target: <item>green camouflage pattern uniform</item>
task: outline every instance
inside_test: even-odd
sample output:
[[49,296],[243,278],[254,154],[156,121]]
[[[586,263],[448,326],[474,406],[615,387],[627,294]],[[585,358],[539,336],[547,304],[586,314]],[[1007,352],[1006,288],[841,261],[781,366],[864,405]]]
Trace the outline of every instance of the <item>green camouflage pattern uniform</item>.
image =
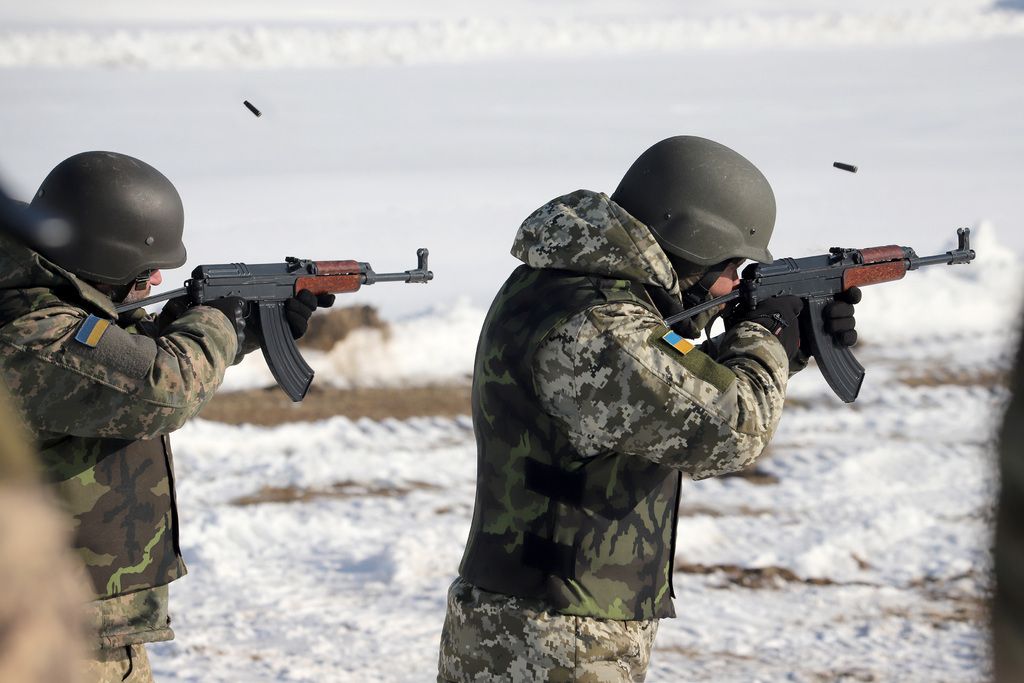
[[451,587],[441,646],[439,681],[643,680],[658,618],[674,616],[671,581],[681,472],[698,480],[746,467],[764,450],[779,422],[790,369],[782,344],[764,327],[747,321],[735,325],[715,344],[714,356],[683,341],[674,345],[662,338],[669,332],[646,290],[658,286],[677,299],[697,275],[682,284],[648,229],[602,194],[581,190],[554,200],[536,211],[521,225],[511,253],[525,263],[509,277],[488,312],[478,344],[473,384],[473,416],[478,448],[477,496],[471,530],[457,580]]
[[[173,638],[167,614],[167,584],[186,572],[179,550],[171,449],[166,434],[180,427],[211,398],[239,346],[234,329],[221,312],[207,307],[194,307],[160,331],[141,309],[119,320],[109,297],[5,234],[0,234],[0,372],[36,441],[45,474],[74,523],[74,546],[87,568],[96,598],[91,609],[101,648],[120,648]],[[91,315],[111,325],[88,344],[75,339]]]

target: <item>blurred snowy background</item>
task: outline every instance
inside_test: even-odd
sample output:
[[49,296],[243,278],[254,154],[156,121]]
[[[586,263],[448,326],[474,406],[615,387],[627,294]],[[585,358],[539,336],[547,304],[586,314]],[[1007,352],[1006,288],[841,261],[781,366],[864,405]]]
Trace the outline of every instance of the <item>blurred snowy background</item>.
[[[867,378],[858,403],[841,405],[813,369],[796,377],[778,436],[753,474],[685,485],[677,558],[677,619],[662,623],[649,681],[983,681],[988,674],[985,603],[990,589],[989,528],[995,487],[991,450],[1022,301],[1024,111],[1024,4],[1018,0],[722,1],[445,1],[68,2],[0,0],[0,179],[13,195],[28,199],[52,165],[81,150],[106,149],[134,155],[156,166],[177,184],[186,205],[188,264],[165,275],[165,289],[177,286],[197,263],[274,261],[286,256],[370,261],[379,272],[412,268],[416,247],[429,246],[435,281],[428,286],[378,285],[340,302],[375,305],[392,329],[353,332],[331,350],[306,352],[322,387],[464,384],[485,308],[515,262],[507,252],[519,221],[547,199],[581,187],[610,192],[638,153],[664,136],[694,133],[726,143],[755,162],[772,182],[780,206],[773,253],[801,257],[839,246],[908,245],[923,255],[951,249],[957,226],[974,227],[976,264],[909,274],[904,281],[869,289],[857,313]],[[194,420],[175,437],[183,547],[192,573],[171,588],[177,640],[152,648],[159,681],[432,681],[447,585],[454,576],[472,511],[475,452],[469,419],[426,416],[405,420],[334,419],[264,428]],[[266,386],[269,380],[258,356],[229,372],[226,390]],[[837,159],[860,166],[856,175],[831,168]],[[245,99],[263,111],[258,119],[242,106]]]

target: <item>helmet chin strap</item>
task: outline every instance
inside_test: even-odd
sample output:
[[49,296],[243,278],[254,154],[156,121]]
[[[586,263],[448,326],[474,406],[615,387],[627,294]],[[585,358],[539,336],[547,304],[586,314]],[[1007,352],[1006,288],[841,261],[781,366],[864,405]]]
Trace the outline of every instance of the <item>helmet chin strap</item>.
[[114,304],[123,304],[132,292],[145,290],[150,278],[152,271],[148,270],[142,272],[131,281],[127,283],[116,285],[112,285],[92,283],[95,288],[106,294]]
[[137,275],[133,283],[133,289],[139,291],[145,290],[154,271],[152,270],[147,270]]

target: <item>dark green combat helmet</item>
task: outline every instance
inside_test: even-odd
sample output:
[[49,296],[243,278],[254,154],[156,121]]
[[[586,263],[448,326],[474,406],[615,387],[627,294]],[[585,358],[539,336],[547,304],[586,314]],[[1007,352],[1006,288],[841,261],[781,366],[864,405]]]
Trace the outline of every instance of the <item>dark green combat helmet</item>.
[[59,163],[45,178],[30,204],[32,210],[51,219],[37,222],[39,229],[27,231],[22,237],[28,245],[56,264],[90,282],[117,285],[127,284],[146,271],[182,266],[187,258],[182,239],[184,217],[181,199],[173,184],[155,168],[133,157],[113,152],[92,151],[77,154]]
[[676,136],[660,141],[645,151],[626,172],[611,199],[650,228],[656,239],[666,252],[699,267],[707,267],[738,258],[770,263],[773,259],[767,248],[775,224],[776,206],[773,191],[762,173],[748,160],[730,148],[710,140],[693,136]]

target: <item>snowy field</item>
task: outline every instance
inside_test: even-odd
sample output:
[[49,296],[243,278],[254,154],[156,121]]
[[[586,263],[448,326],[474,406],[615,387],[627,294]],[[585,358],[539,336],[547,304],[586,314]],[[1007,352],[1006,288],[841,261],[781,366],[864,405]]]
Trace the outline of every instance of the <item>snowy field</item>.
[[[521,218],[551,197],[582,187],[610,192],[639,151],[664,136],[686,133],[719,139],[756,161],[773,184],[780,204],[774,254],[806,256],[837,246],[908,245],[925,255],[953,248],[955,227],[972,226],[979,260],[971,266],[937,267],[867,291],[857,315],[863,342],[857,352],[868,373],[859,401],[848,407],[833,397],[813,367],[795,378],[779,433],[753,475],[684,484],[676,570],[678,619],[662,622],[649,682],[985,681],[988,671],[986,617],[994,478],[991,445],[1006,396],[998,377],[1008,369],[1024,291],[1023,109],[1024,2],[894,0],[862,2],[787,0],[765,9],[755,0],[595,2],[299,2],[143,3],[0,2],[0,180],[26,199],[55,162],[87,148],[135,154],[164,171],[179,187],[186,206],[189,264],[164,276],[172,288],[198,263],[277,260],[287,255],[370,261],[379,272],[411,268],[416,247],[429,246],[436,280],[427,286],[378,285],[344,300],[377,306],[393,325],[390,339],[368,329],[309,359],[323,384],[400,386],[465,381],[485,308],[515,261],[507,253]],[[446,590],[461,556],[473,503],[475,451],[469,418],[372,422],[338,419],[266,429],[192,421],[175,437],[183,547],[191,574],[171,587],[176,641],[151,648],[159,682],[432,681]],[[228,390],[268,384],[258,356],[228,373]],[[857,175],[832,169],[835,160],[858,164]],[[241,105],[247,98],[264,112],[258,119]]]

